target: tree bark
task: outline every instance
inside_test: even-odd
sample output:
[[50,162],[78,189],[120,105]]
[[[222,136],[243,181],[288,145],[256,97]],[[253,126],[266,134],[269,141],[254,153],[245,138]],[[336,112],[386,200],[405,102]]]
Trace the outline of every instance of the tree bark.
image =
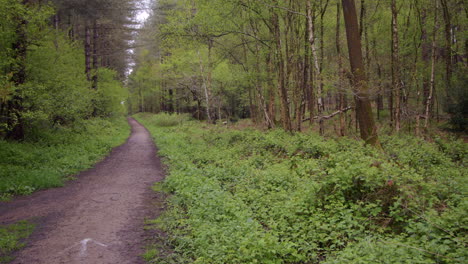
[[317,107],[319,115],[322,112],[323,108],[322,87],[321,74],[320,70],[319,57],[317,51],[315,40],[315,27],[314,22],[315,20],[311,4],[311,0],[307,0],[307,15],[309,23],[308,26],[309,38],[309,42],[311,46],[312,54],[314,60],[314,64],[316,73],[316,79],[315,83],[317,88]]
[[445,25],[445,45],[446,73],[445,79],[446,85],[446,91],[447,99],[448,103],[451,103],[450,92],[451,88],[452,68],[452,31],[451,16],[449,10],[448,1],[446,0],[441,0],[442,10],[443,10],[443,14]]
[[427,72],[428,72],[430,62],[431,52],[431,45],[428,39],[426,26],[427,16],[427,10],[425,6],[421,12],[421,21],[420,25],[421,29],[421,56],[423,63],[423,83],[422,87],[423,93],[423,98],[422,102],[424,107],[426,107],[426,101],[429,95],[430,83]]
[[[338,106],[340,110],[345,108],[345,98],[346,94],[343,86],[344,82],[343,73],[343,66],[341,48],[341,6],[339,2],[337,4],[337,12],[336,35],[336,47],[338,59],[338,84],[339,102]],[[346,133],[345,112],[341,111],[340,114],[340,135],[344,137]]]
[[436,52],[436,36],[438,28],[438,14],[439,13],[435,12],[434,19],[434,26],[432,39],[431,54],[431,69],[430,82],[429,93],[426,102],[425,115],[425,119],[424,128],[427,129],[429,124],[430,114],[430,109],[433,101],[435,86],[435,74]]
[[[207,72],[206,85],[207,89],[206,90],[208,95],[207,100],[210,106],[209,108],[208,106],[208,111],[212,111],[210,107],[213,107],[211,106],[212,102],[211,100],[212,96],[211,92],[212,90],[212,72],[213,68],[212,55],[213,41],[210,37],[208,40],[208,64],[207,62],[208,67]],[[216,114],[214,113],[215,117],[213,118],[211,114],[211,119],[208,121],[215,122],[216,118]],[[216,110],[213,111],[215,112]]]
[[280,96],[281,107],[281,111],[283,127],[286,131],[292,131],[292,125],[290,117],[289,105],[287,89],[285,85],[285,68],[283,55],[282,48],[281,34],[278,16],[273,9],[272,12],[273,12],[272,17],[272,22],[274,30],[274,35],[276,47],[277,60],[278,70],[278,88]]
[[[314,119],[312,117],[314,116],[315,108],[314,84],[313,72],[313,68],[309,60],[308,67],[308,108],[310,116],[310,123],[312,124]],[[312,50],[311,40],[311,38],[313,42],[313,25],[312,16],[311,5],[310,1],[307,1],[307,5],[306,10],[307,14],[306,19],[307,37],[307,41],[310,48],[308,51]],[[309,57],[309,52],[307,52],[307,57]]]
[[368,83],[366,74],[364,68],[360,37],[354,0],[342,0],[346,31],[352,75],[352,83],[354,87],[356,109],[356,113],[359,125],[361,137],[368,144],[375,146],[380,147],[380,143],[378,137],[368,92]]
[[401,93],[400,76],[399,71],[400,67],[399,62],[399,47],[398,24],[398,12],[396,2],[396,0],[392,0],[391,4],[392,16],[392,50],[391,48],[392,54],[392,92],[390,96],[394,97],[395,106],[394,107],[394,113],[392,113],[394,121],[394,127],[395,131],[399,131],[401,126],[400,122],[401,108],[400,103]]
[[262,90],[262,82],[260,78],[260,68],[261,70],[260,63],[260,50],[259,45],[257,42],[255,48],[256,54],[255,53],[256,59],[256,69],[257,73],[256,82],[255,86],[257,91],[257,96],[263,111],[265,124],[268,128],[273,128],[274,124],[270,117],[268,110],[268,106]]
[[205,75],[204,70],[202,58],[200,52],[198,51],[199,60],[200,68],[200,72],[202,79],[202,84],[205,95],[206,108],[207,120],[208,122],[212,122],[210,107],[210,93],[208,89],[207,82],[204,75]]
[[92,77],[92,87],[93,89],[97,89],[98,83],[98,57],[98,38],[99,38],[97,21],[95,20],[93,24],[93,45],[92,64],[92,68],[93,72]]
[[89,23],[86,23],[85,30],[85,73],[88,81],[91,81],[91,30],[88,24]]

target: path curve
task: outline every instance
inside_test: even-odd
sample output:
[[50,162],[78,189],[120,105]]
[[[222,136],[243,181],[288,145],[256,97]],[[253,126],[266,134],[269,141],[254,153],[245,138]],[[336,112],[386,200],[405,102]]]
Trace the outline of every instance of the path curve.
[[163,209],[163,202],[161,197],[149,188],[155,182],[163,180],[164,176],[161,164],[156,155],[156,149],[148,131],[134,119],[129,118],[129,122],[132,127],[132,133],[126,143],[114,149],[108,157],[93,168],[78,175],[75,181],[68,183],[65,187],[41,191],[26,197],[22,197],[11,202],[0,202],[0,224],[6,224],[21,220],[31,220],[37,223],[37,228],[31,237],[27,247],[18,253],[14,264],[53,264],[57,263],[78,264],[130,264],[143,263],[140,256],[144,252],[143,245],[145,237],[143,227],[145,217],[156,217]]

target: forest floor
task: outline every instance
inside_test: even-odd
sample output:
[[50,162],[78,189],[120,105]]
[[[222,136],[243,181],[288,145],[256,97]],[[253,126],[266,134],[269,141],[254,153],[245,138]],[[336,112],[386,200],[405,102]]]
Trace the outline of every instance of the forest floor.
[[77,175],[77,180],[71,182],[64,187],[38,192],[30,196],[21,197],[11,202],[0,202],[0,224],[10,224],[24,219],[36,223],[36,229],[27,242],[27,246],[15,256],[13,263],[65,263],[69,264],[80,263],[122,263],[144,263],[140,256],[144,253],[145,239],[144,223],[146,218],[154,218],[163,211],[164,198],[151,190],[152,183],[164,180],[164,174],[160,161],[156,156],[156,149],[148,131],[134,119],[129,119],[132,129],[132,134],[125,144],[114,149],[108,157],[93,168]]

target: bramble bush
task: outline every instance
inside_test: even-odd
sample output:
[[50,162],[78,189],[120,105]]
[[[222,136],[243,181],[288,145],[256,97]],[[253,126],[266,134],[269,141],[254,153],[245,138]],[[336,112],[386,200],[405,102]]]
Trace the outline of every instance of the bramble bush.
[[[167,213],[152,222],[155,226],[168,232],[174,253],[165,257],[155,257],[151,263],[408,263],[464,263],[467,259],[467,217],[466,180],[467,170],[464,164],[467,149],[464,143],[438,140],[433,144],[413,137],[390,136],[382,138],[384,153],[349,138],[326,139],[315,134],[302,133],[290,134],[280,130],[264,132],[252,129],[234,130],[227,127],[202,124],[194,121],[176,122],[171,126],[158,126],[159,115],[140,114],[135,117],[150,130],[168,167],[168,176],[161,188],[170,194]],[[177,116],[164,115],[164,119],[178,120]]]

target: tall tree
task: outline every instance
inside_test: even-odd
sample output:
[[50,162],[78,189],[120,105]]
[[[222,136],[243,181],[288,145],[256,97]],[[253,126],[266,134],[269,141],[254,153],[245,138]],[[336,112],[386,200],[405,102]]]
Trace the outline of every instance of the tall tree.
[[361,138],[367,143],[376,146],[381,146],[378,137],[369,96],[368,82],[364,66],[361,45],[357,16],[354,0],[342,0],[342,2],[349,53],[352,75],[352,82],[354,89],[354,96],[355,100],[357,117],[361,134]]
[[393,115],[394,124],[393,124],[395,131],[399,132],[401,125],[401,105],[400,101],[401,97],[401,84],[399,70],[400,72],[399,53],[398,18],[398,13],[397,4],[396,0],[391,0],[392,20],[391,24],[392,32],[392,46],[391,50],[392,56],[392,91],[390,96],[394,98],[395,104]]

